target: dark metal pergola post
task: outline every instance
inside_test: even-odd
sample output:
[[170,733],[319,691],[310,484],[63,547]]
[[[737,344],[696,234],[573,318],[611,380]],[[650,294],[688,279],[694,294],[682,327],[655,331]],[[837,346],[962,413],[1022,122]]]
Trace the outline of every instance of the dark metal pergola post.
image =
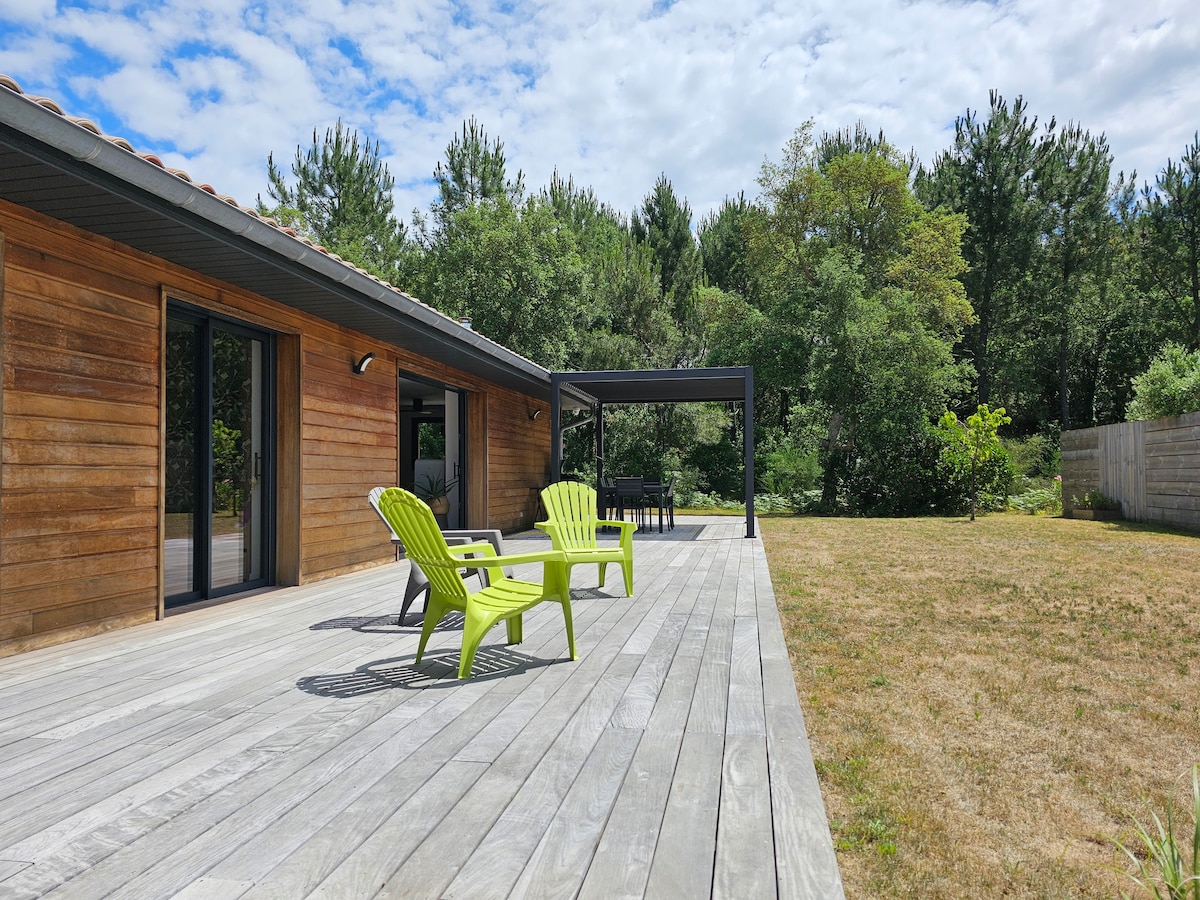
[[595,409],[595,442],[596,470],[597,514],[602,520],[607,518],[606,498],[603,485],[604,465],[604,432],[603,403],[597,403]]
[[551,386],[550,409],[552,443],[551,450],[551,462],[550,481],[554,483],[561,480],[562,456],[561,390],[563,379],[563,373],[551,373]]
[[746,538],[755,538],[754,487],[754,414],[753,371],[752,367],[745,367],[745,394],[743,404],[743,412],[745,483],[746,530]]

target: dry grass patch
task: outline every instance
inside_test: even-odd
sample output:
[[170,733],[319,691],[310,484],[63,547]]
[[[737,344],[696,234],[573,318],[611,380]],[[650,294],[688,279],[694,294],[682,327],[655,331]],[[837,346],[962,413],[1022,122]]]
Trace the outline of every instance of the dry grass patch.
[[995,514],[981,519],[767,519],[760,526],[849,898],[1047,897],[1111,897],[1134,887],[1106,867],[1123,865],[1109,838],[1133,836],[1127,814],[1163,809],[1170,795],[1186,808],[1191,784],[1181,777],[1200,756],[1200,538],[1141,526]]

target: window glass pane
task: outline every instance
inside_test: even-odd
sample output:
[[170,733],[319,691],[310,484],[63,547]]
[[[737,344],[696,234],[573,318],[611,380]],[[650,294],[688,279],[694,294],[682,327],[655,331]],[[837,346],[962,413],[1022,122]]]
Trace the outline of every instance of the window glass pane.
[[198,411],[196,384],[198,325],[169,318],[167,326],[166,350],[165,533],[164,538],[165,596],[187,594],[199,589],[196,576],[195,539],[199,475],[195,449]]

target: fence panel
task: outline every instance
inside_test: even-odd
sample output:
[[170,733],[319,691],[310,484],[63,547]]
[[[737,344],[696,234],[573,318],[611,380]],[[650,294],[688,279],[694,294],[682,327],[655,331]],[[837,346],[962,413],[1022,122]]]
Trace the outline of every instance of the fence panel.
[[1121,502],[1125,519],[1154,522],[1200,530],[1200,411],[1178,417],[1118,424],[1064,432],[1061,437],[1064,512],[1069,515],[1072,510],[1071,499],[1094,489]]

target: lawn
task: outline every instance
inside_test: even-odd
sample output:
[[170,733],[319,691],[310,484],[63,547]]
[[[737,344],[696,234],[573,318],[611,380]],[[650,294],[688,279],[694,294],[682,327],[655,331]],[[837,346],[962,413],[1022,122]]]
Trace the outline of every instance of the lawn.
[[1123,863],[1110,838],[1132,839],[1129,812],[1147,820],[1151,809],[1163,813],[1168,796],[1183,805],[1190,849],[1190,783],[1183,778],[1200,753],[1200,537],[1135,525],[1006,514],[967,519],[773,518],[760,524],[838,856],[849,898],[1046,897],[1115,897],[1136,887],[1110,870]]

